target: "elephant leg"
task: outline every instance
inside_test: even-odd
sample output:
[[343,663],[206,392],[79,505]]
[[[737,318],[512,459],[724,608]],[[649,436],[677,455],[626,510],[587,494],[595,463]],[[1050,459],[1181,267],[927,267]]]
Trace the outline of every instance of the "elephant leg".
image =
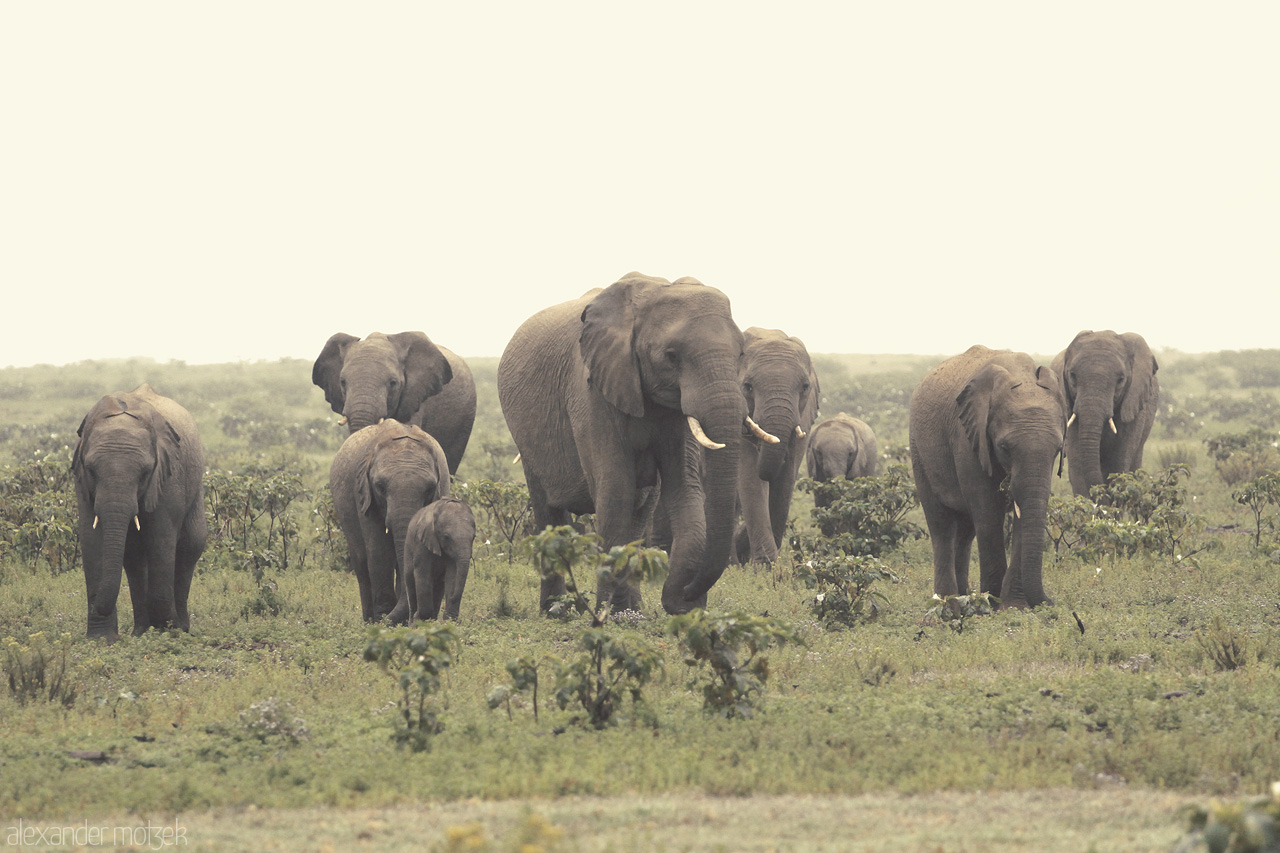
[[[202,523],[198,529],[189,522],[179,536],[174,567],[174,603],[176,615],[176,627],[185,632],[190,632],[190,619],[188,607],[188,599],[196,564],[204,549],[207,535]],[[203,522],[203,506],[199,508],[201,522]]]
[[[178,623],[175,601],[175,562],[178,538],[176,529],[166,529],[162,528],[147,540],[145,551],[147,566],[147,605],[149,626],[159,630],[166,630],[176,627]],[[162,522],[156,522],[154,526],[161,526]]]
[[149,608],[149,569],[146,550],[141,536],[135,532],[127,537],[123,563],[124,572],[127,579],[133,614],[134,625],[133,632],[135,636],[143,633],[151,626]]
[[[630,542],[643,515],[646,501],[638,500],[641,496],[635,486],[635,475],[633,471],[605,475],[597,490],[596,502],[597,514],[597,526],[605,549]],[[641,597],[638,589],[627,582],[615,584],[602,579],[597,582],[597,602],[609,601],[612,611],[638,609],[641,605]]]
[[[738,495],[744,520],[746,535],[749,542],[750,561],[758,565],[770,566],[777,558],[777,546],[773,541],[770,514],[770,483],[760,479],[757,470],[758,451],[753,453],[749,447],[744,447],[739,459],[738,472]],[[738,538],[735,533],[735,551],[740,551]]]
[[955,575],[958,594],[965,595],[970,592],[969,583],[969,574],[972,546],[975,536],[975,532],[972,520],[967,514],[959,514],[957,523],[954,556]]
[[992,518],[985,518],[975,523],[976,536],[979,551],[980,573],[980,592],[1000,596],[1007,569],[1005,542],[1002,516],[997,515]]
[[409,611],[409,621],[420,620],[424,618],[421,614],[422,596],[429,593],[425,590],[419,590],[417,581],[419,572],[415,565],[406,560],[404,571],[404,580]]
[[[549,527],[569,525],[572,520],[570,513],[564,509],[551,506],[547,493],[539,481],[526,465],[525,469],[526,483],[529,490],[535,529],[540,532]],[[554,601],[566,595],[567,588],[563,579],[556,574],[540,580],[539,607],[542,612],[547,612]]]
[[925,515],[933,553],[934,579],[934,594],[942,597],[958,594],[959,588],[956,570],[957,558],[958,531],[960,524],[960,513],[939,504],[926,511]]

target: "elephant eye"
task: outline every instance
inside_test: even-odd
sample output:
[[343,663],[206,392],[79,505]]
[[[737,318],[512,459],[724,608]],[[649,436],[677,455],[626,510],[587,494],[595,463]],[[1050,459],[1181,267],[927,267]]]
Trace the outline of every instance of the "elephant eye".
[[753,384],[749,381],[744,381],[742,385],[743,390],[745,394],[749,394],[753,393]]
[[674,349],[667,348],[663,353],[663,358],[669,363],[673,365],[678,365],[680,361],[680,354]]
[[809,391],[811,383],[807,380],[802,383],[801,388],[802,393]]

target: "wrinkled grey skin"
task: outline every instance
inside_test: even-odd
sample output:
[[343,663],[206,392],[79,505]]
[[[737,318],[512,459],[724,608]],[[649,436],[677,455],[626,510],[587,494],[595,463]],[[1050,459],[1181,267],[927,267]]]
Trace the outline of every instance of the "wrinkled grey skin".
[[761,429],[780,440],[774,444],[746,430],[739,462],[738,495],[744,518],[735,535],[735,554],[738,561],[769,565],[776,561],[785,530],[799,467],[809,446],[809,432],[817,417],[820,394],[818,379],[803,341],[779,330],[751,327],[744,331],[744,354],[740,374],[749,414]]
[[419,510],[410,523],[404,553],[408,599],[412,618],[416,620],[437,620],[443,603],[445,619],[459,619],[460,605],[469,570],[476,531],[473,514],[467,504],[457,498],[449,497],[438,500]]
[[333,411],[343,415],[350,433],[388,418],[418,426],[438,440],[449,462],[450,473],[455,473],[464,455],[475,419],[477,399],[473,375],[463,360],[448,349],[435,345],[423,332],[413,331],[387,335],[375,332],[362,340],[344,332],[332,335],[313,365],[312,382],[323,390]]
[[136,635],[150,628],[190,630],[188,596],[194,567],[206,544],[207,532],[203,495],[204,457],[197,427],[186,409],[144,384],[130,392],[118,392],[101,398],[80,424],[72,464],[79,512],[78,529],[84,565],[88,605],[87,636],[112,640],[118,638],[117,600],[123,572],[128,578]]
[[1088,496],[1091,487],[1105,482],[1109,474],[1135,472],[1142,464],[1144,446],[1152,428],[1159,403],[1158,365],[1144,338],[1136,333],[1118,334],[1111,330],[1097,331],[1080,331],[1069,347],[1054,358],[1053,368],[1060,378],[1069,416],[1074,412],[1075,418],[1067,429],[1066,450],[1069,477],[1074,495]]
[[[1048,502],[1055,461],[1063,446],[1066,412],[1057,377],[1050,368],[1037,366],[1029,355],[977,346],[940,364],[923,379],[910,400],[909,440],[917,491],[933,544],[935,595],[967,594],[971,547],[976,534],[981,572],[980,591],[999,595],[1002,607],[1028,607],[1050,602],[1043,590],[1042,567]],[[1015,508],[1011,555],[1006,564],[1004,526],[1007,512]]]
[[[738,375],[744,342],[724,293],[685,277],[673,283],[632,272],[617,283],[537,313],[517,330],[501,358],[497,375],[500,402],[512,436],[520,452],[537,526],[569,524],[570,513],[596,512],[596,526],[607,548],[643,538],[659,482],[670,511],[673,538],[669,574],[662,591],[662,605],[671,614],[704,606],[707,592],[728,564],[734,528],[737,469],[746,406]],[[639,591],[623,584],[612,590],[598,584],[598,594],[617,610],[638,607]],[[696,417],[709,438],[725,447],[705,453],[692,436],[686,417]],[[542,584],[541,603],[545,610],[552,596],[563,594],[563,583],[555,579]]]
[[331,464],[330,483],[334,508],[347,542],[350,566],[359,584],[362,614],[366,621],[377,621],[385,617],[395,625],[407,622],[410,614],[402,558],[410,522],[420,509],[452,493],[447,461],[438,442],[418,427],[387,420],[349,435]]
[[[820,423],[811,431],[806,459],[809,478],[819,482],[828,482],[840,476],[850,480],[860,477],[875,476],[878,469],[878,443],[872,428],[862,420],[842,412]],[[815,506],[822,507],[828,505],[830,500],[823,500],[815,496]]]

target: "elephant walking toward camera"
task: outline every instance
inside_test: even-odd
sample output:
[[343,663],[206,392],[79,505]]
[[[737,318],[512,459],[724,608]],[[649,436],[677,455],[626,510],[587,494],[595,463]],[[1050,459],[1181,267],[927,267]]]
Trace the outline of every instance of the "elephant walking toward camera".
[[[877,439],[871,427],[862,420],[842,412],[820,423],[811,430],[806,460],[809,477],[817,482],[826,482],[839,477],[850,479],[877,475],[879,453]],[[827,501],[819,499],[815,494],[815,506],[822,507],[827,505]]]
[[423,332],[413,331],[388,335],[374,332],[362,340],[344,332],[332,335],[313,365],[312,382],[322,389],[333,411],[342,415],[350,434],[388,418],[420,427],[439,442],[449,462],[449,472],[455,474],[465,452],[475,420],[477,401],[474,379],[466,363],[452,351],[434,344]]
[[1074,495],[1088,496],[1091,488],[1104,482],[1112,474],[1136,471],[1142,464],[1144,446],[1152,428],[1159,403],[1158,365],[1144,338],[1135,333],[1118,334],[1110,330],[1097,332],[1085,330],[1079,333],[1068,347],[1054,358],[1053,367],[1060,379],[1069,414],[1066,438],[1066,454],[1069,477]]
[[437,620],[443,603],[445,619],[459,619],[461,600],[469,571],[476,531],[473,513],[466,503],[456,497],[447,497],[436,501],[418,511],[410,523],[404,551],[405,573],[410,611],[414,620]]
[[372,622],[386,617],[395,625],[409,620],[410,610],[404,578],[403,554],[410,523],[420,509],[451,494],[448,462],[437,440],[419,428],[389,419],[348,436],[331,464],[330,483],[334,508],[347,542],[350,566],[359,585],[363,619]]
[[[744,343],[724,294],[691,278],[668,281],[631,272],[609,287],[536,313],[515,332],[498,365],[497,380],[502,410],[521,456],[537,528],[570,523],[570,513],[596,512],[596,526],[607,548],[643,538],[659,481],[672,529],[670,571],[662,592],[663,607],[672,614],[704,606],[707,590],[718,580],[728,563],[735,525],[737,469],[746,408],[738,374]],[[639,592],[624,585],[612,590],[601,586],[597,592],[617,610],[639,606]],[[541,607],[565,590],[555,578],[542,584]]]
[[118,638],[117,602],[122,576],[127,574],[136,635],[150,628],[190,630],[188,597],[195,566],[206,544],[207,532],[203,493],[204,457],[197,427],[185,408],[144,384],[134,390],[104,396],[85,417],[79,427],[72,463],[79,517],[78,526],[87,590],[87,635],[92,638]]
[[[999,595],[1002,607],[1028,607],[1050,602],[1043,590],[1042,566],[1048,503],[1055,458],[1062,452],[1066,413],[1057,376],[1050,368],[1038,367],[1029,355],[977,346],[947,360],[925,376],[910,399],[909,440],[916,486],[932,541],[935,595],[967,594],[971,545],[977,536],[982,592]],[[1004,528],[1008,510],[1014,510],[1011,556],[1006,563]]]
[[748,419],[739,462],[738,495],[744,518],[735,535],[735,552],[738,562],[770,564],[776,561],[789,515],[795,481],[810,442],[809,431],[817,417],[820,394],[817,376],[803,342],[780,331],[753,327],[744,331],[744,352],[741,369],[742,390],[748,406]]

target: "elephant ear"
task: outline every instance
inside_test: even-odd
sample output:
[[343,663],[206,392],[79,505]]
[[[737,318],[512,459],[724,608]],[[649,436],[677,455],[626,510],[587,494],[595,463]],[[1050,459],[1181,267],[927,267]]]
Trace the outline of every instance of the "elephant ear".
[[611,404],[628,415],[639,417],[644,416],[644,400],[639,365],[634,352],[634,334],[637,311],[634,301],[634,290],[641,282],[625,279],[607,287],[585,307],[581,315],[582,328],[579,339],[579,348],[588,372],[588,385],[599,393]]
[[403,332],[387,336],[400,355],[404,370],[404,383],[399,402],[391,416],[404,423],[410,423],[418,409],[426,399],[440,393],[453,377],[452,369],[445,354],[422,332]]
[[1158,364],[1143,337],[1135,333],[1126,333],[1120,336],[1126,347],[1130,370],[1130,381],[1128,389],[1121,403],[1120,417],[1122,422],[1133,421],[1145,407],[1157,405],[1159,393],[1157,376]]
[[149,421],[149,428],[153,435],[156,459],[156,463],[147,480],[144,490],[143,509],[147,512],[153,512],[159,504],[162,495],[173,474],[174,462],[178,454],[181,441],[181,437],[168,421],[152,409],[152,415]]
[[804,345],[798,338],[792,338],[800,345],[805,358],[808,363],[808,376],[810,384],[808,400],[801,414],[802,420],[806,420],[807,428],[811,428],[818,418],[821,398],[820,384],[816,371]]
[[340,378],[348,347],[361,339],[345,333],[336,333],[330,337],[313,365],[312,378],[313,383],[324,391],[326,400],[335,413],[343,414],[345,402],[341,387]]
[[[1066,421],[1071,410],[1067,403],[1065,389],[1066,385],[1065,380],[1055,369],[1037,365],[1036,372],[1036,381],[1038,386],[1050,392],[1061,408],[1064,436],[1066,429]],[[1065,460],[1065,454],[1064,449],[1060,447],[1058,454],[1059,458],[1058,477],[1063,475]],[[1064,357],[1060,354],[1055,360],[1055,365]]]
[[434,460],[437,476],[437,482],[434,500],[452,497],[451,478],[447,459],[439,442],[422,430],[415,428],[414,433],[421,437],[429,447]]
[[987,432],[992,396],[998,382],[1012,383],[1012,376],[1004,368],[994,364],[987,364],[973,376],[957,396],[957,414],[972,450],[978,458],[982,468],[988,476],[994,476],[993,457],[991,445]]

